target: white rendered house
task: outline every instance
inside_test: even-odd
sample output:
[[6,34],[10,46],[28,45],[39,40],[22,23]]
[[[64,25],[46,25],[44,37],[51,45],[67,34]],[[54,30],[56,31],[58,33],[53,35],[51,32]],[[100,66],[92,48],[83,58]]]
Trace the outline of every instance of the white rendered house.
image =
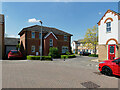
[[99,49],[98,47],[99,53],[99,60],[101,61],[109,59],[113,59],[119,57],[120,57],[120,13],[115,12],[111,10],[108,10],[101,19],[98,23],[98,34],[99,40],[98,38]]

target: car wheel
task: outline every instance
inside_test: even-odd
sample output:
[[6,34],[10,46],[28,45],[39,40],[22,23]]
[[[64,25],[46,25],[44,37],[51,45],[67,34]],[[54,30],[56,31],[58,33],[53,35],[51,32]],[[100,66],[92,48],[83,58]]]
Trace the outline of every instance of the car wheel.
[[106,75],[111,76],[112,75],[112,71],[108,66],[104,66],[102,69],[102,72],[100,72]]

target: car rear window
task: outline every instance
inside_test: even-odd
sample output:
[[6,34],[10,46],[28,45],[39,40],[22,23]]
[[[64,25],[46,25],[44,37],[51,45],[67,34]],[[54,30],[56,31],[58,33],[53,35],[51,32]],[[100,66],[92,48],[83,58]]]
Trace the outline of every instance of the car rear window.
[[20,53],[17,51],[11,51],[11,53]]

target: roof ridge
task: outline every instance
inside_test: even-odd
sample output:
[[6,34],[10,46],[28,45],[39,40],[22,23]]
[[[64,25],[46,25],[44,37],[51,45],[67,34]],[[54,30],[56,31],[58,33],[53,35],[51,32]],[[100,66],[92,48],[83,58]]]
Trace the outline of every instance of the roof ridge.
[[[51,31],[49,32],[53,31],[51,32],[57,32],[58,30],[58,33],[62,33],[67,34],[73,36],[72,34],[66,32],[53,27],[50,27],[42,26],[43,28],[49,29],[51,30],[42,30],[46,32],[47,32]],[[24,28],[20,31],[18,35],[20,35],[21,32],[22,34],[22,32],[27,30],[27,29],[31,30],[30,29],[32,30],[33,26],[34,27],[40,28],[41,26],[39,25],[34,25],[32,26],[31,26]],[[36,29],[36,31],[37,31],[37,30]],[[39,30],[38,29],[38,31],[39,31]]]

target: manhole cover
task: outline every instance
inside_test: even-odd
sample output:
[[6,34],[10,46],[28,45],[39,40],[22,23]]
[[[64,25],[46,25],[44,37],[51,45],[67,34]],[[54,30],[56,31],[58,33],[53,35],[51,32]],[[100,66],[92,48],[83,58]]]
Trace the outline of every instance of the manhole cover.
[[98,75],[102,75],[102,73],[98,72],[92,72]]
[[90,81],[86,82],[80,84],[87,88],[96,88],[100,87],[100,86]]

